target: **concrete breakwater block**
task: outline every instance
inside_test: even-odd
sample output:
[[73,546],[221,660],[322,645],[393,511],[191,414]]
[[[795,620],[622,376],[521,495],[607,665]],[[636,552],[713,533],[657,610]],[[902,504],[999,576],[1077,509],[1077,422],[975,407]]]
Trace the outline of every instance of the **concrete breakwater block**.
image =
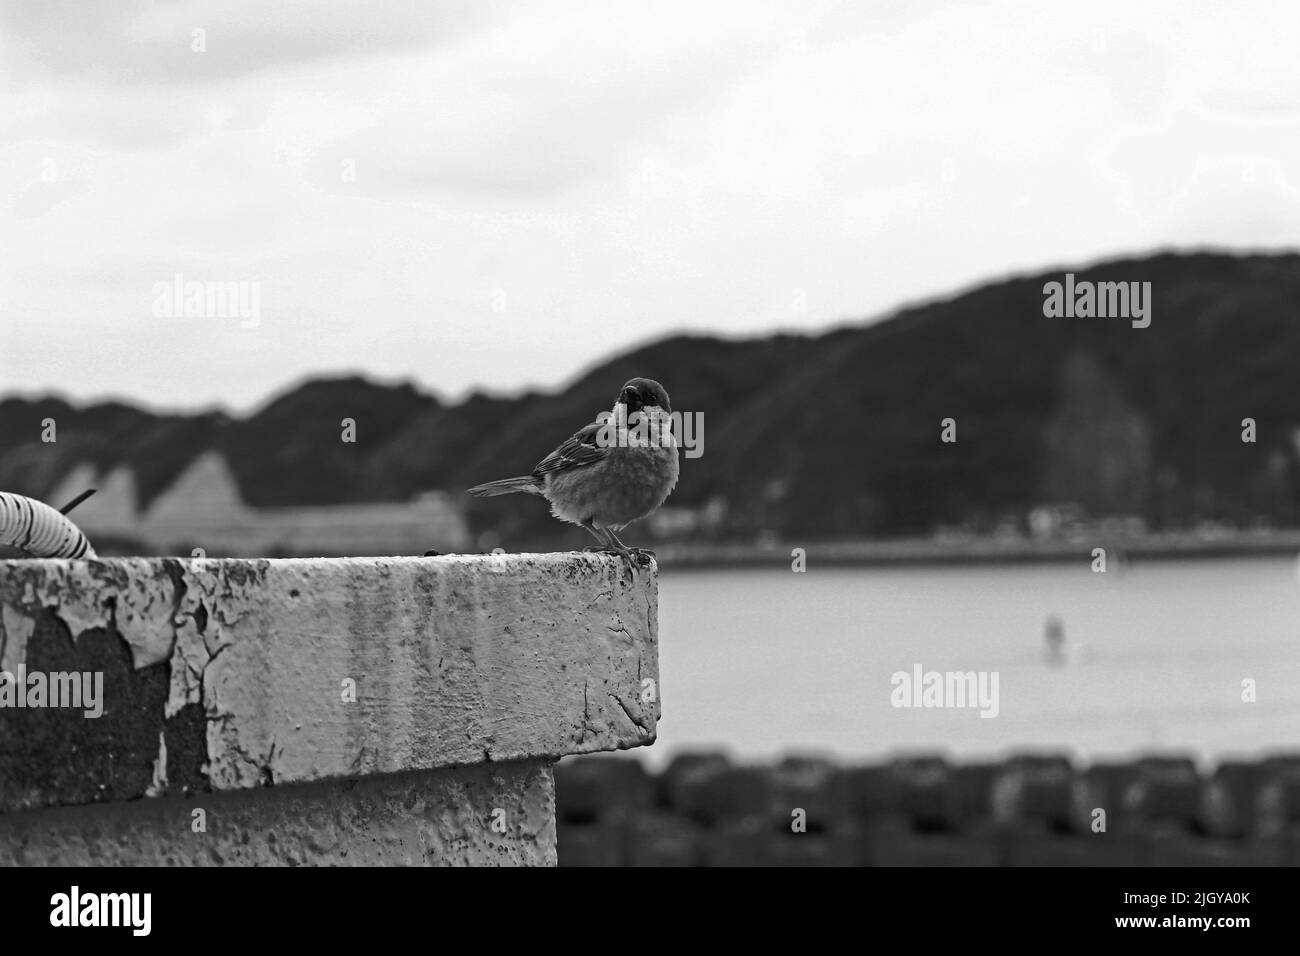
[[[507,862],[554,862],[553,762],[563,755],[624,749],[653,743],[659,714],[657,654],[657,581],[654,567],[631,569],[610,555],[568,553],[373,559],[213,560],[201,559],[21,560],[0,562],[0,845],[33,838],[26,824],[42,809],[44,827],[64,825],[48,816],[81,806],[78,826],[96,826],[104,812],[132,817],[128,830],[158,825],[159,816],[122,810],[123,800],[324,784],[301,797],[316,802],[320,821],[354,818],[345,795],[330,789],[381,775],[458,773],[460,783],[442,788],[491,814],[516,806],[515,823],[528,825],[537,853],[495,854]],[[376,817],[396,826],[391,801],[408,799],[391,786],[369,801]],[[259,809],[239,807],[245,829],[254,829]],[[430,863],[450,843],[429,837]],[[283,821],[283,809],[268,803],[264,812]],[[38,846],[29,857],[58,863]]]

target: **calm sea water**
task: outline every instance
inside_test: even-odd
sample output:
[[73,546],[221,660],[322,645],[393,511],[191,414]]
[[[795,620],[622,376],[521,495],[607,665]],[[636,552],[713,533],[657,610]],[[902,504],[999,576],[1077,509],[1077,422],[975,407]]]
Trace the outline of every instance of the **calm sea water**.
[[[785,569],[664,571],[660,579],[660,642],[663,713],[658,743],[643,756],[660,763],[679,750],[719,746],[739,758],[769,758],[785,753],[820,752],[846,760],[863,760],[919,750],[942,751],[957,759],[1001,756],[1015,750],[1048,748],[1088,759],[1171,751],[1186,752],[1206,761],[1300,748],[1300,580],[1294,560],[1268,558],[1141,563],[1096,575],[1084,564],[947,568],[815,568],[799,575]],[[918,665],[934,671],[997,671],[1000,711],[995,718],[981,718],[975,709],[904,709],[891,706],[891,675]],[[1054,612],[1063,620],[1070,663],[1054,667],[1044,661],[1044,622]],[[1241,700],[1246,677],[1256,681],[1256,703]]]

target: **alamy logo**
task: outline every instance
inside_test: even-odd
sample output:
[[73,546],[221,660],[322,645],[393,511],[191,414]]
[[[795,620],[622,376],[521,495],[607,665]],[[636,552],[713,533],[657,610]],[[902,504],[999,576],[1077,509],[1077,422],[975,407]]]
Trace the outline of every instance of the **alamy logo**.
[[55,927],[131,927],[135,936],[148,936],[151,930],[151,893],[81,893],[78,886],[73,885],[69,893],[56,893],[51,898],[50,924]]
[[173,282],[155,282],[152,287],[152,314],[158,318],[240,318],[242,328],[256,328],[260,323],[261,282],[244,280],[234,281],[186,281],[183,274],[174,274]]
[[1087,280],[1076,281],[1073,273],[1066,273],[1064,282],[1050,281],[1043,286],[1044,301],[1043,310],[1044,317],[1069,317],[1128,318],[1133,328],[1146,328],[1152,323],[1152,282],[1094,282]]
[[19,664],[15,672],[0,671],[0,708],[60,708],[83,709],[83,717],[94,720],[103,714],[103,672],[28,672],[25,665]]
[[616,419],[611,411],[602,411],[597,416],[597,421],[601,426],[594,438],[597,447],[649,447],[655,445],[666,448],[681,447],[689,460],[703,456],[703,412],[685,413],[677,411],[653,415],[634,413],[626,423]]
[[952,672],[924,671],[921,664],[915,664],[911,672],[896,671],[891,678],[892,691],[890,701],[894,708],[979,708],[981,718],[995,718],[999,712],[999,672]]

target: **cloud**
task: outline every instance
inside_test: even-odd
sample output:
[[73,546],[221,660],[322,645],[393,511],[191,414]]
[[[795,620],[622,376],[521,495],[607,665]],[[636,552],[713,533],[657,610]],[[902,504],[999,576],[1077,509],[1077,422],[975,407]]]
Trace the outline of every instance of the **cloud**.
[[[747,73],[769,66],[789,38],[773,25],[773,9],[755,4],[751,20],[710,15],[695,5],[665,2],[652,9],[594,4],[579,17],[556,17],[552,7],[537,8],[445,51],[434,62],[417,55],[394,59],[370,75],[387,93],[374,103],[370,123],[320,145],[307,176],[319,187],[346,194],[427,198],[467,192],[517,198],[563,191],[585,180],[621,172],[638,140],[651,137],[667,118],[714,102]],[[354,160],[356,178],[344,181],[338,173],[346,160]],[[356,90],[335,91],[340,100],[351,101]]]
[[[6,52],[14,82],[34,82],[72,75],[112,85],[139,83],[187,84],[216,82],[275,67],[327,58],[355,59],[394,51],[436,47],[479,29],[503,9],[501,4],[476,0],[366,0],[365,4],[315,2],[311,0],[235,0],[217,5],[207,0],[160,4],[147,0],[123,0],[111,3],[86,3],[79,0],[6,0],[0,7],[0,20],[9,35]],[[196,30],[202,31],[204,52],[195,51]]]
[[[607,353],[679,328],[741,333],[856,318],[1010,271],[1188,242],[1257,245],[1284,238],[1300,161],[1290,112],[1297,96],[1282,4],[1234,4],[1199,19],[1176,3],[958,4],[741,3],[562,3],[478,6],[463,18],[436,4],[251,4],[8,4],[6,53],[23,48],[0,115],[0,298],[5,308],[2,374],[11,387],[59,386],[82,394],[127,393],[164,405],[252,404],[292,377],[356,366],[451,393],[476,384],[499,388],[554,384]],[[255,331],[217,322],[158,322],[148,312],[151,284],[173,277],[262,283],[264,321]],[[190,54],[189,29],[206,28],[209,53]],[[1253,180],[1244,178],[1241,156],[1258,157]]]

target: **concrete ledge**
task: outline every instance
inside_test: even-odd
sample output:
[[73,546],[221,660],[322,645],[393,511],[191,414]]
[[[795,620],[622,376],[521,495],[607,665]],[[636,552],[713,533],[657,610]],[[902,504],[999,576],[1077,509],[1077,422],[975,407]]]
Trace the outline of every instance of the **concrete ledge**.
[[552,761],[562,755],[627,748],[653,743],[658,716],[657,581],[654,566],[632,572],[613,556],[575,553],[378,559],[206,560],[153,559],[0,561],[0,670],[43,674],[88,672],[102,675],[102,716],[92,720],[72,708],[0,706],[0,811],[369,776],[501,761]]
[[50,809],[0,815],[0,866],[239,865],[556,865],[554,790],[551,769],[534,760],[381,776],[353,782],[325,782],[233,792]]

